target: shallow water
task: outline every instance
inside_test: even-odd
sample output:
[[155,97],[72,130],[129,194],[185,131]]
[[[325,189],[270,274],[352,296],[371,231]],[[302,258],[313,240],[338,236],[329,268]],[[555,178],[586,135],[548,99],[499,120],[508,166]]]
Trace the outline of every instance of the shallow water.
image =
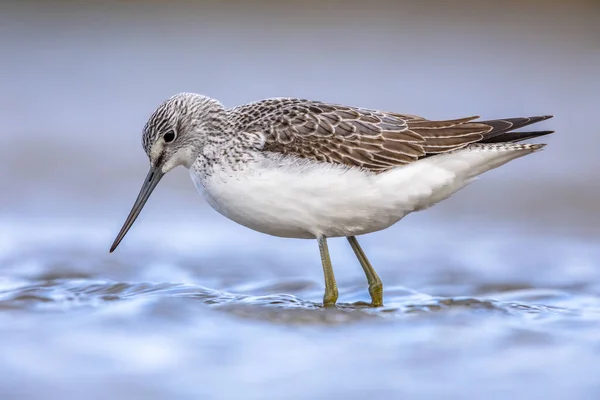
[[[600,203],[598,131],[591,122],[598,109],[600,57],[600,10],[595,2],[490,1],[430,2],[318,1],[310,7],[301,2],[110,2],[47,1],[0,2],[0,47],[4,56],[0,78],[0,361],[0,399],[294,399],[433,398],[456,399],[595,399],[600,397]],[[338,307],[322,309],[323,279],[315,241],[278,239],[252,232],[217,215],[198,196],[185,173],[177,171],[166,177],[115,254],[107,252],[138,191],[148,165],[138,135],[149,113],[161,100],[181,90],[210,94],[228,105],[274,96],[296,96],[444,118],[480,114],[486,118],[554,113],[557,117],[540,125],[540,129],[557,129],[544,151],[503,166],[434,208],[410,216],[393,227],[358,239],[384,282],[385,307],[371,309],[363,271],[343,238],[329,242],[340,293]]]
[[[392,228],[402,239],[404,250],[393,244],[394,234],[373,234],[362,240],[385,284],[385,307],[369,308],[366,284],[349,248],[342,240],[332,241],[331,247],[340,286],[340,304],[334,309],[321,308],[322,284],[316,244],[311,241],[288,241],[283,249],[278,240],[261,235],[225,239],[217,233],[188,236],[184,220],[169,230],[169,244],[156,239],[156,230],[137,231],[135,237],[149,247],[124,242],[125,250],[108,256],[105,248],[112,236],[104,234],[106,223],[59,225],[52,236],[37,232],[19,239],[5,233],[0,261],[5,274],[0,283],[0,368],[3,372],[2,392],[10,398],[39,398],[43,392],[55,397],[118,398],[285,398],[296,399],[328,397],[361,398],[367,395],[457,398],[503,398],[513,394],[528,398],[594,398],[599,392],[597,368],[600,362],[600,252],[591,240],[523,234],[515,226],[505,225],[487,229],[458,223],[441,224],[425,220],[410,227],[410,236],[402,234],[402,228]],[[235,249],[237,263],[227,260],[225,248]],[[4,224],[1,232],[19,232],[14,225]],[[187,250],[160,249],[174,244]],[[449,228],[461,241],[448,239]],[[193,249],[189,242],[197,242],[203,249]],[[214,256],[206,256],[206,248],[213,248]],[[44,233],[53,225],[46,221]]]

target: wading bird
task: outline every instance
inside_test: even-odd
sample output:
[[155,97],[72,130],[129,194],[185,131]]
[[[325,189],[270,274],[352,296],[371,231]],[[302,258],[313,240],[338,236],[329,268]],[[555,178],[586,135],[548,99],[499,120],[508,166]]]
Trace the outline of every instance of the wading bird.
[[192,180],[210,205],[224,216],[253,230],[279,237],[317,239],[325,278],[324,306],[334,305],[339,296],[327,246],[327,238],[346,236],[365,273],[373,306],[383,305],[382,282],[358,243],[356,236],[389,228],[409,213],[425,209],[447,198],[483,173],[542,148],[544,144],[521,144],[516,142],[552,133],[548,131],[519,132],[513,130],[550,118],[546,116],[477,121],[472,117],[441,121],[428,120],[417,116],[290,98],[267,99],[233,108],[225,108],[219,101],[199,94],[181,93],[170,98],[157,108],[144,127],[142,144],[150,160],[150,170],[132,209],[110,250],[114,251],[134,222],[151,193],[165,173],[180,165],[189,169]]

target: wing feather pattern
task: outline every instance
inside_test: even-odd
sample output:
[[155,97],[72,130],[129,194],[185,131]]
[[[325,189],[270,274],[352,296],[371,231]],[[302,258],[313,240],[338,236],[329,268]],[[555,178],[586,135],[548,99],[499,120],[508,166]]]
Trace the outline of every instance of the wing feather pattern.
[[[494,142],[514,129],[543,120],[548,117],[536,117],[474,122],[478,116],[442,121],[434,121],[416,116],[325,103],[307,100],[282,98],[265,100],[234,108],[236,130],[262,135],[264,139],[263,151],[274,152],[304,158],[362,168],[378,173],[413,162],[430,155],[456,150],[474,143]],[[528,137],[536,137],[535,132],[528,132]],[[512,135],[510,139],[521,140],[518,136]]]

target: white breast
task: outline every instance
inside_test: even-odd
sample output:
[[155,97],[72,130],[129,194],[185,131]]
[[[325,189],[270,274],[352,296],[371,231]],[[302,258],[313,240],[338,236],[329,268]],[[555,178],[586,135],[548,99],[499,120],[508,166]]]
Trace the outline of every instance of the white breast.
[[216,166],[213,173],[206,177],[196,164],[190,170],[193,181],[211,206],[223,215],[240,224],[257,231],[281,237],[312,238],[322,235],[329,237],[359,235],[384,229],[395,223],[410,212],[426,208],[446,198],[470,182],[477,175],[533,151],[521,145],[514,147],[483,145],[476,145],[461,150],[423,159],[405,166],[395,168],[382,174],[374,174],[360,169],[287,157],[268,155],[235,171],[225,166]]

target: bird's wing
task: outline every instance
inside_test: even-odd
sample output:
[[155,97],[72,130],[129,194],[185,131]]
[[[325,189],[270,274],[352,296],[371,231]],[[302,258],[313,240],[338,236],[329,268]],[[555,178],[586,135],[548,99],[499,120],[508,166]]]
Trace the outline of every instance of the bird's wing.
[[233,110],[236,116],[236,129],[249,133],[261,134],[264,139],[263,151],[274,152],[304,158],[356,167],[360,167],[376,173],[413,162],[425,156],[454,150],[482,140],[488,132],[493,130],[493,126],[480,123],[470,122],[478,117],[473,117],[443,121],[432,121],[416,116],[351,107],[298,99],[268,99],[239,107]]

